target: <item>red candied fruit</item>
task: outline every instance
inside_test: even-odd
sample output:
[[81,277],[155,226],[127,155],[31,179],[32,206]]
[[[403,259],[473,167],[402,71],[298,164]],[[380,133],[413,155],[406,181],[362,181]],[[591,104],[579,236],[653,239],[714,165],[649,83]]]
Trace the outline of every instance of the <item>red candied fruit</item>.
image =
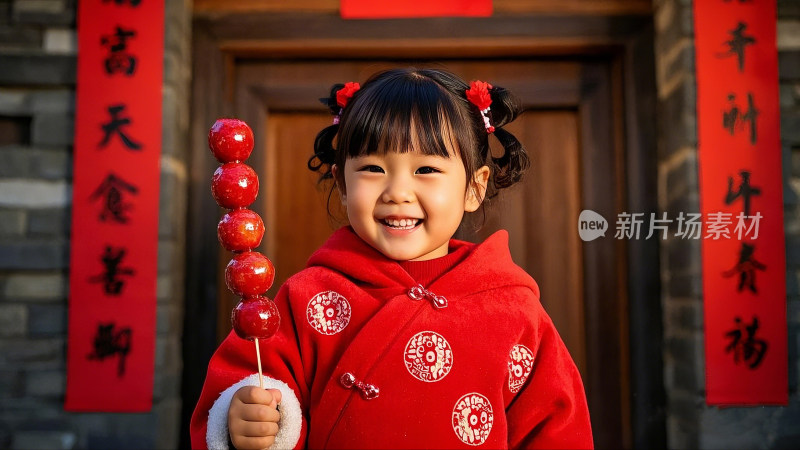
[[274,280],[275,270],[270,260],[259,252],[248,251],[235,255],[228,264],[225,271],[225,278],[227,287],[236,294],[243,297],[262,295],[271,287]]
[[217,232],[219,241],[226,250],[234,252],[241,252],[251,250],[259,246],[262,240],[265,229],[263,221],[259,215],[253,211],[248,209],[238,209],[229,212],[223,215],[218,225]]
[[260,296],[248,297],[241,300],[232,311],[231,319],[233,328],[237,335],[242,338],[247,340],[260,339],[266,339],[274,335],[278,328],[280,323],[280,316],[276,305],[270,299]]
[[211,185],[212,195],[221,207],[229,209],[234,209],[246,207],[253,203],[258,195],[259,181],[256,172],[249,166],[242,163],[227,163],[217,168],[213,175]]
[[212,153],[219,162],[224,163],[246,160],[250,155],[254,146],[254,140],[253,133],[249,126],[242,120],[230,118],[223,118],[217,120],[209,130],[208,141]]

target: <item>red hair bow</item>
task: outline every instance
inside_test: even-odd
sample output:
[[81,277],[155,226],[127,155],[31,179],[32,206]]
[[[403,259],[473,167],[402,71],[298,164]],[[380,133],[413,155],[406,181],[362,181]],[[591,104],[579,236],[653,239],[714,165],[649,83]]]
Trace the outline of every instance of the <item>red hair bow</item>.
[[356,82],[347,82],[344,87],[337,91],[336,95],[337,103],[341,108],[345,107],[356,91],[357,92],[360,88],[360,84]]
[[495,127],[491,125],[490,116],[486,115],[490,113],[490,106],[492,102],[489,90],[494,86],[486,82],[475,80],[470,83],[470,87],[466,91],[466,96],[468,100],[478,108],[483,119],[485,127],[488,133],[492,133],[495,131]]

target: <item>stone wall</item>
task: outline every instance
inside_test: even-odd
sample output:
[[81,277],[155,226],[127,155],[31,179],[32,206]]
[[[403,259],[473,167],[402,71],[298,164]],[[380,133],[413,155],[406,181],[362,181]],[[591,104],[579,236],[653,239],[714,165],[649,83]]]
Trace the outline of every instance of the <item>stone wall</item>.
[[176,448],[179,430],[182,315],[183,306],[187,146],[188,138],[191,5],[190,0],[166,0],[165,73],[163,88],[163,125],[158,260],[158,292],[156,370],[152,412],[141,414],[64,413],[65,371],[72,152],[75,104],[76,58],[76,0],[0,0],[0,201],[0,405],[0,448]]
[[[671,238],[662,244],[662,267],[664,326],[664,375],[668,401],[667,422],[668,444],[669,448],[790,448],[800,442],[800,398],[798,394],[800,331],[800,291],[797,284],[800,274],[800,3],[786,0],[778,0],[778,42],[780,79],[781,133],[783,152],[785,219],[787,247],[787,276],[789,351],[789,383],[790,403],[788,407],[719,408],[705,406],[703,313],[700,247],[700,241]],[[656,44],[658,110],[659,208],[673,218],[680,212],[699,212],[698,191],[696,92],[694,56],[692,0],[654,0]]]

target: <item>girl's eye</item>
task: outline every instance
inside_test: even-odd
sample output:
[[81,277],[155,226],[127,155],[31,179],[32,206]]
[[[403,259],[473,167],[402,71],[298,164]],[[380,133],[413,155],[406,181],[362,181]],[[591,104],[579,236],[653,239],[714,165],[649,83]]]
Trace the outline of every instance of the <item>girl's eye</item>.
[[425,166],[420,168],[416,170],[418,174],[430,174],[442,172],[440,170],[429,166]]
[[359,169],[359,171],[364,171],[374,173],[384,173],[383,169],[379,166],[375,165],[366,165]]

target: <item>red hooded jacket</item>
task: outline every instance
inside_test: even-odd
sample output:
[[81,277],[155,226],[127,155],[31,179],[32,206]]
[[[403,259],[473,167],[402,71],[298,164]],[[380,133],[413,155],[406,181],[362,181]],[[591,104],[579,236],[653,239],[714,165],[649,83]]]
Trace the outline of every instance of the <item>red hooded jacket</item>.
[[[464,259],[430,285],[422,287],[396,262],[386,258],[347,227],[338,230],[310,259],[307,268],[286,281],[275,299],[282,317],[278,334],[260,342],[266,387],[282,389],[280,431],[272,448],[567,448],[591,448],[593,444],[588,410],[580,374],[539,300],[539,288],[533,279],[511,261],[506,232],[500,230],[478,246],[452,239],[450,250],[471,246]],[[227,411],[234,392],[244,385],[258,385],[254,344],[230,333],[211,359],[205,384],[190,425],[193,448],[228,448]]]

